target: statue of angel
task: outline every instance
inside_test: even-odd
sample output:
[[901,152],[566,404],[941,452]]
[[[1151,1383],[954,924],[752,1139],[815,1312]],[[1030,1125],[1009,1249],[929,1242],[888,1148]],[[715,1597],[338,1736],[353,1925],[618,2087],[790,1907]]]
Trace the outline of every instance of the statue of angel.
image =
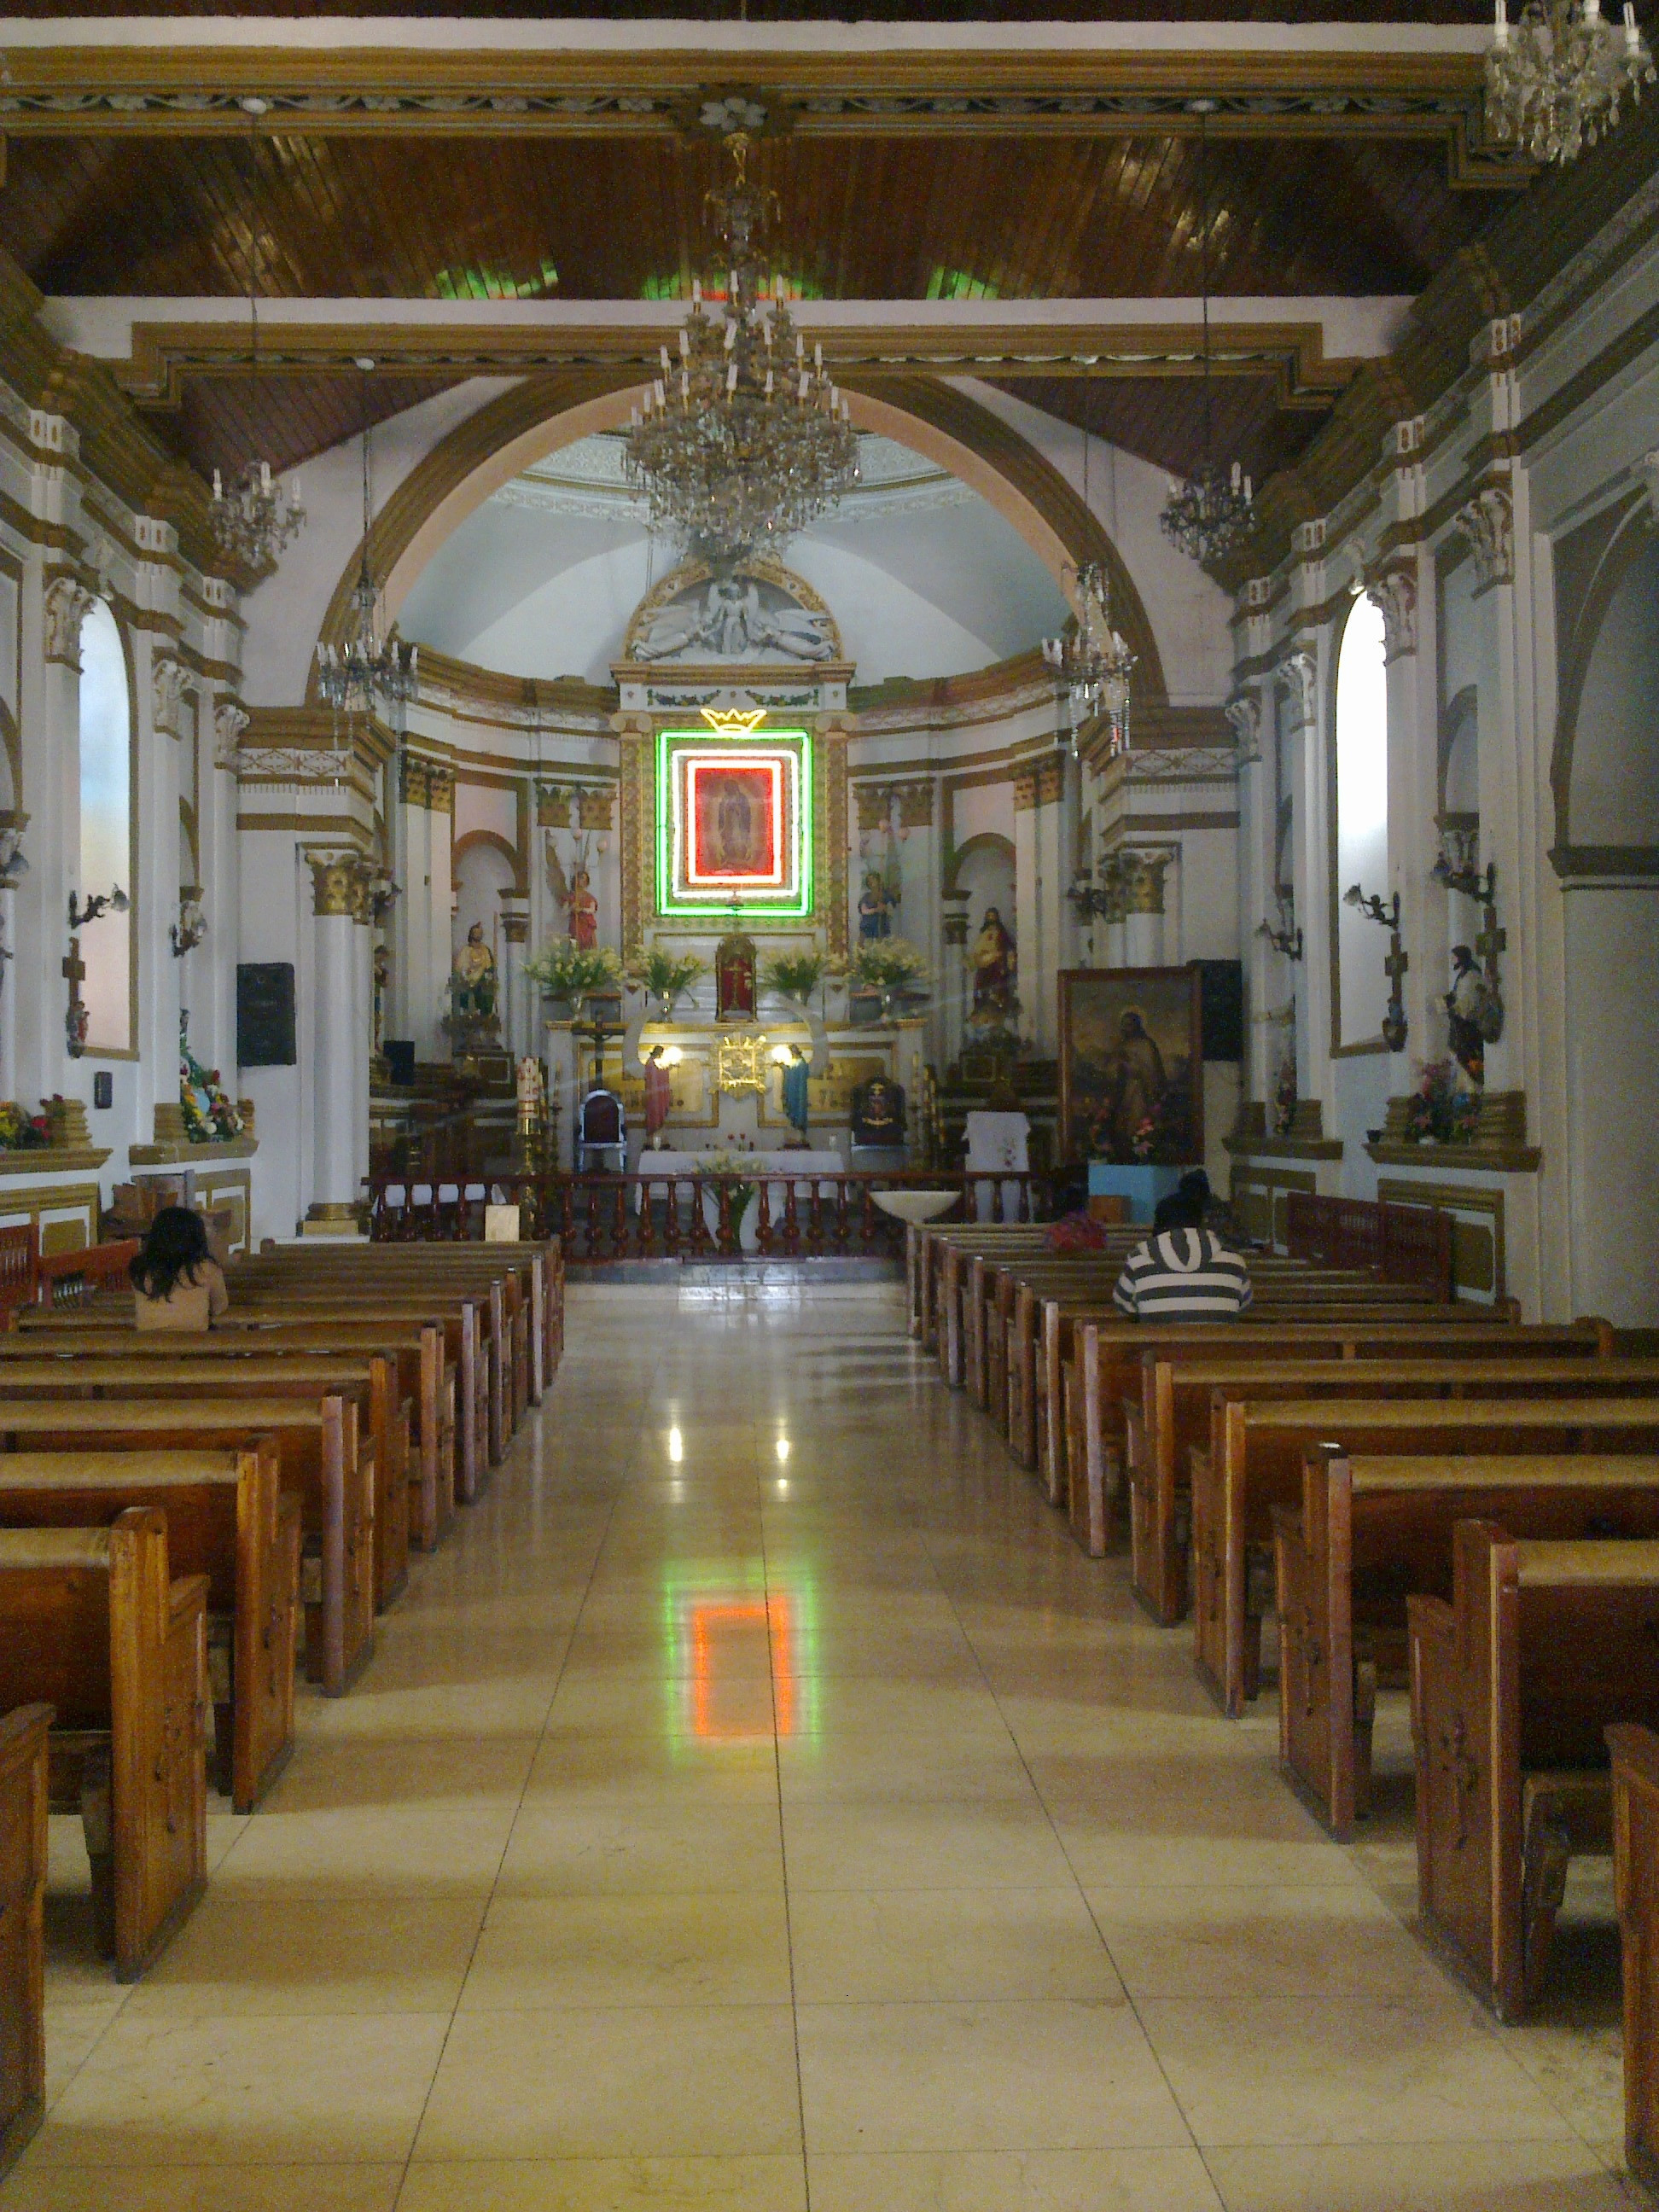
[[599,904],[592,889],[586,839],[579,846],[569,876],[566,875],[552,832],[544,836],[544,860],[547,884],[555,902],[566,915],[568,934],[581,951],[594,950],[598,935]]

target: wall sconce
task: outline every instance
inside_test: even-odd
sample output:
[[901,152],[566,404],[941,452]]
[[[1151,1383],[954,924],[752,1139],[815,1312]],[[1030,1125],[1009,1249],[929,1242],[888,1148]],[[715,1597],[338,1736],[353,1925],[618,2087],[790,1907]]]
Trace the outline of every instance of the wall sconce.
[[389,918],[397,900],[402,894],[402,888],[386,869],[375,870],[370,878],[368,896],[370,921],[375,926],[383,926]]
[[108,912],[125,914],[130,910],[130,900],[118,884],[110,893],[91,895],[83,907],[78,905],[76,895],[71,890],[69,903],[69,926],[71,932],[78,932]]
[[1365,895],[1357,882],[1344,894],[1344,902],[1390,932],[1390,951],[1382,966],[1391,982],[1391,994],[1380,1030],[1384,1042],[1391,1054],[1404,1051],[1409,1028],[1401,991],[1401,978],[1409,967],[1408,957],[1404,953],[1400,932],[1400,896],[1396,890],[1387,906],[1378,895]]
[[1293,885],[1275,884],[1274,895],[1279,911],[1279,927],[1276,929],[1265,919],[1259,924],[1255,933],[1265,939],[1279,953],[1293,962],[1303,960],[1304,948],[1304,932],[1295,922]]
[[201,886],[181,886],[179,920],[170,927],[170,940],[174,957],[182,957],[202,942],[207,932],[206,918],[200,903]]
[[1121,923],[1127,916],[1122,855],[1115,854],[1103,863],[1099,884],[1094,881],[1093,872],[1086,866],[1079,869],[1065,894],[1082,923],[1100,920],[1114,923]]

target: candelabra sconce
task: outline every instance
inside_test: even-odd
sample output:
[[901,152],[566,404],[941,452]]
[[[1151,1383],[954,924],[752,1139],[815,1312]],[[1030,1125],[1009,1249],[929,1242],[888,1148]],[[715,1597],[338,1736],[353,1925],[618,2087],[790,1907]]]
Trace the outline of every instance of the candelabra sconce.
[[115,885],[109,893],[90,895],[83,906],[78,903],[76,895],[71,890],[69,902],[68,917],[70,933],[78,932],[101,917],[106,911],[123,915],[130,909],[130,900],[120,886]]
[[1086,867],[1079,870],[1065,895],[1082,923],[1088,924],[1098,920],[1112,923],[1122,923],[1127,915],[1122,856],[1115,854],[1102,865],[1101,880],[1097,884],[1092,871]]
[[1390,980],[1391,994],[1380,1029],[1384,1042],[1391,1054],[1404,1051],[1409,1032],[1400,982],[1410,963],[1403,949],[1400,931],[1400,896],[1396,890],[1386,906],[1379,895],[1365,895],[1358,882],[1344,894],[1344,902],[1390,932],[1390,951],[1382,965]]
[[378,870],[370,877],[368,893],[369,919],[375,927],[381,927],[389,920],[393,906],[402,893],[402,888],[386,870]]
[[1275,898],[1279,911],[1279,927],[1275,927],[1265,919],[1257,927],[1256,934],[1265,939],[1280,954],[1293,962],[1301,962],[1304,953],[1304,932],[1295,922],[1293,887],[1281,884],[1275,886]]
[[181,887],[179,918],[170,927],[169,936],[173,957],[181,958],[202,942],[207,933],[207,919],[200,903],[201,886]]

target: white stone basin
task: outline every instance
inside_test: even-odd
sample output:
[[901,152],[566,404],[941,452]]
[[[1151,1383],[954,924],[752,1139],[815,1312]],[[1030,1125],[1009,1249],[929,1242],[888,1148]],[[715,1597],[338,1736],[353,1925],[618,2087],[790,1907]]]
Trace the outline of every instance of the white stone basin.
[[891,1216],[913,1224],[921,1224],[939,1218],[960,1199],[959,1191],[906,1188],[872,1191],[872,1194],[877,1206]]

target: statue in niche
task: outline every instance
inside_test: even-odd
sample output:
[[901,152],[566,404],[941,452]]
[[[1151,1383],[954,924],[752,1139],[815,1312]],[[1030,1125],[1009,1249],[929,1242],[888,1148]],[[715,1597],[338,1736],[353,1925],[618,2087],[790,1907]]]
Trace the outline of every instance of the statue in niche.
[[1502,1036],[1503,1006],[1491,975],[1480,972],[1470,946],[1460,944],[1452,949],[1453,983],[1443,1000],[1448,1014],[1450,1053],[1468,1088],[1478,1091],[1485,1086],[1485,1046]]
[[899,900],[880,872],[871,870],[866,872],[858,906],[860,939],[867,942],[885,939],[891,935],[894,910]]
[[718,1021],[742,1020],[751,1021],[756,1018],[756,951],[753,942],[744,935],[731,935],[721,941],[715,956],[716,1016]]
[[989,1016],[1003,1018],[1012,1011],[1013,980],[1017,963],[1015,940],[1003,923],[997,906],[987,907],[970,957],[975,1017]]
[[557,905],[565,911],[568,935],[580,950],[592,951],[597,945],[599,905],[592,888],[587,840],[582,839],[568,878],[551,831],[544,839],[544,863],[548,887]]
[[454,961],[450,983],[452,1012],[457,1020],[492,1021],[495,1012],[497,989],[496,962],[492,950],[485,944],[482,923],[476,922],[469,928],[465,943]]
[[851,1133],[853,1145],[895,1148],[904,1146],[906,1100],[903,1087],[881,1076],[871,1078],[854,1091],[851,1103]]
[[732,574],[713,577],[701,599],[683,596],[656,612],[632,648],[638,661],[664,660],[686,655],[737,661],[753,661],[769,650],[799,662],[829,659],[833,649],[823,615],[793,604],[775,585],[767,586],[772,603],[763,599],[761,586],[752,579]]

